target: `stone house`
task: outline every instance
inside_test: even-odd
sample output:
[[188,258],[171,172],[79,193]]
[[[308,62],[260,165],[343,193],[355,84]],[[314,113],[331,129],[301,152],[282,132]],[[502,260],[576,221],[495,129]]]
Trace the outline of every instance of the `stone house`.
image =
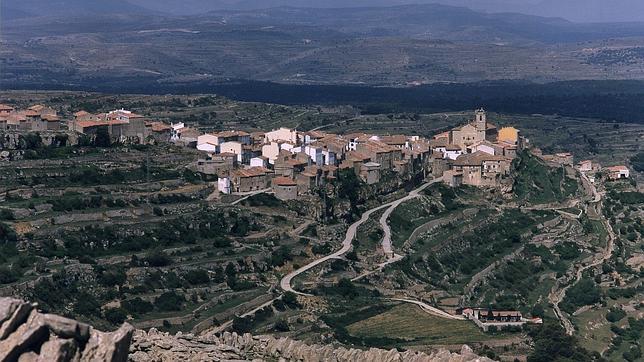
[[280,176],[273,179],[272,184],[272,188],[274,193],[277,198],[284,201],[293,200],[297,198],[298,194],[298,185],[296,181],[291,178],[287,177]]
[[263,190],[270,186],[271,174],[270,170],[259,167],[254,167],[250,168],[233,170],[230,174],[230,180],[232,192],[242,193],[247,192]]
[[480,151],[475,153],[462,155],[453,162],[453,170],[462,173],[463,180],[463,184],[475,186],[487,186],[496,187],[501,185],[501,179],[509,174],[510,166],[510,160],[503,156],[490,155]]
[[630,177],[630,171],[626,166],[620,165],[619,166],[615,166],[609,167],[606,168],[608,179],[613,180],[626,179]]
[[381,164],[374,162],[368,162],[360,166],[360,172],[359,176],[368,184],[374,184],[380,182],[381,168]]

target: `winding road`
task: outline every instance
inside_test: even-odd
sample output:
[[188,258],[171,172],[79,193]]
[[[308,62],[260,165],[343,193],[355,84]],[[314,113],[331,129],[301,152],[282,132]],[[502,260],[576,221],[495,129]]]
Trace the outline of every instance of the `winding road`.
[[331,254],[315,260],[308,264],[300,268],[293,271],[282,278],[280,282],[280,287],[286,292],[291,292],[305,296],[310,296],[310,294],[300,292],[293,289],[291,284],[293,279],[299,275],[323,263],[332,259],[338,259],[351,250],[352,246],[352,242],[356,235],[359,226],[366,222],[373,213],[383,209],[388,208],[380,219],[380,223],[384,233],[382,244],[383,250],[390,260],[380,265],[379,269],[390,263],[401,259],[401,257],[397,257],[393,252],[391,244],[391,231],[387,221],[389,216],[397,206],[404,202],[419,196],[421,191],[433,184],[441,181],[443,179],[439,178],[424,184],[418,188],[412,191],[406,196],[400,199],[378,206],[363,213],[361,219],[349,226],[342,244],[342,248]]
[[560,309],[559,305],[565,297],[567,290],[581,280],[583,276],[583,272],[591,268],[597,267],[610,258],[612,254],[616,237],[611,225],[602,213],[602,194],[598,192],[594,184],[590,182],[584,173],[581,173],[582,181],[586,183],[589,187],[593,198],[590,202],[592,204],[597,204],[597,214],[608,235],[607,245],[598,258],[592,262],[577,269],[574,280],[562,289],[558,290],[556,284],[549,296],[549,300],[553,305],[553,309],[556,315],[565,329],[568,335],[573,335],[575,330],[573,324]]

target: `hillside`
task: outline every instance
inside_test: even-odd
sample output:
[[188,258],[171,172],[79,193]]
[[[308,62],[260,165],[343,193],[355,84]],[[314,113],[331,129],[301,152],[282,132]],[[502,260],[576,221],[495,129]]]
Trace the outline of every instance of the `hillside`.
[[[97,89],[107,84],[152,88],[174,83],[173,91],[201,82],[244,79],[289,83],[324,84],[404,85],[443,82],[470,82],[511,79],[538,82],[581,79],[644,79],[643,39],[635,37],[622,39],[618,36],[644,35],[644,29],[635,24],[588,27],[557,20],[512,14],[492,15],[474,12],[463,8],[429,5],[389,8],[327,9],[322,10],[283,8],[260,11],[224,11],[197,16],[179,17],[135,13],[98,15],[62,18],[52,17],[24,18],[3,22],[3,45],[0,56],[3,68],[0,81],[5,88]],[[599,36],[617,36],[610,40],[595,39]],[[571,42],[582,39],[593,40],[582,43]]]

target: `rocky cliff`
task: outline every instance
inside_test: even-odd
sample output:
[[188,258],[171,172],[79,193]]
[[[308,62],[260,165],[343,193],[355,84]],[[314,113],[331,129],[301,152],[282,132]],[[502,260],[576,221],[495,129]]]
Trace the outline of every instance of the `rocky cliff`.
[[277,339],[269,336],[240,335],[226,332],[221,335],[205,334],[200,336],[178,333],[174,335],[160,332],[153,328],[148,331],[134,330],[128,323],[112,333],[100,332],[88,325],[67,318],[38,312],[34,305],[10,298],[0,298],[0,361],[17,361],[21,362],[42,361],[79,361],[106,362],[190,361],[217,361],[224,360],[247,361],[304,361],[389,362],[400,361],[421,362],[430,361],[459,362],[492,361],[487,358],[477,356],[465,345],[458,354],[443,350],[427,354],[419,352],[376,349],[363,350],[321,345],[309,345],[302,342],[284,338]]
[[125,324],[115,332],[109,333],[100,332],[88,325],[74,320],[55,315],[42,313],[37,310],[34,305],[13,298],[0,298],[0,361],[39,362],[88,361],[109,361],[116,362],[127,361],[129,348],[134,330],[129,324]]

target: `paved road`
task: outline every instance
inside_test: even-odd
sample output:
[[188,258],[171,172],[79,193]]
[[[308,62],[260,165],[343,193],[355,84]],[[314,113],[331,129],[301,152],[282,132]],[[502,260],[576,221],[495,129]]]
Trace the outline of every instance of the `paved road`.
[[391,214],[397,207],[403,203],[412,199],[420,196],[420,192],[429,186],[438,182],[442,181],[442,177],[431,181],[412,191],[406,196],[402,198],[391,203],[387,210],[384,212],[379,221],[384,233],[382,243],[382,247],[385,254],[389,259],[396,258],[392,247],[391,234],[391,229],[387,221]]
[[567,290],[581,280],[584,272],[586,270],[600,265],[611,257],[614,247],[614,243],[616,236],[609,222],[604,216],[602,210],[602,194],[597,191],[596,186],[589,181],[585,174],[581,173],[582,181],[588,184],[594,199],[589,203],[596,203],[598,206],[597,214],[607,232],[608,236],[607,246],[594,261],[577,269],[574,280],[565,287],[558,290],[556,284],[548,297],[553,306],[554,312],[565,329],[568,335],[573,335],[575,330],[572,323],[559,308],[559,304],[565,297]]
[[[352,246],[352,242],[356,235],[360,225],[367,221],[372,214],[385,208],[390,208],[389,215],[397,205],[405,201],[418,196],[419,192],[423,190],[430,185],[439,181],[441,179],[437,179],[425,184],[415,190],[411,191],[410,194],[403,198],[377,207],[364,212],[361,219],[350,225],[347,231],[340,250],[316,260],[286,275],[280,282],[280,287],[285,291],[293,292],[299,295],[310,295],[305,293],[299,292],[293,289],[291,285],[293,279],[297,276],[329,260],[339,258],[351,250]],[[391,251],[391,246],[390,230],[386,222],[385,217],[383,229],[389,230],[388,249],[384,249]],[[386,242],[383,238],[383,249]],[[392,257],[396,257],[391,252]]]
[[271,188],[263,189],[263,190],[254,191],[246,193],[236,194],[234,195],[243,195],[245,196],[239,199],[238,199],[231,203],[231,205],[235,205],[251,197],[252,196],[263,193],[272,193],[272,192]]
[[464,316],[458,315],[453,315],[439,309],[431,306],[423,302],[418,301],[409,299],[397,298],[391,298],[390,300],[403,302],[417,305],[430,314],[440,317],[448,319],[457,320],[465,320]]

